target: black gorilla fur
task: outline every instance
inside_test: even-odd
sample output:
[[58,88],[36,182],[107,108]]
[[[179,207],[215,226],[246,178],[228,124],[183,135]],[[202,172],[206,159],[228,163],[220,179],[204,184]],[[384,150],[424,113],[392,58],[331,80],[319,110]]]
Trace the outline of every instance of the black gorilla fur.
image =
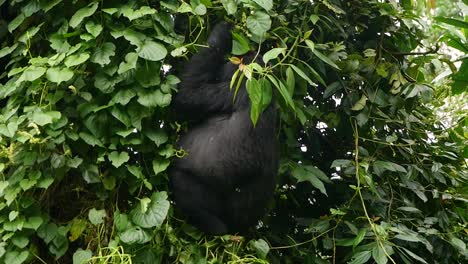
[[173,106],[176,113],[185,117],[192,125],[187,133],[181,137],[178,145],[188,153],[184,157],[176,160],[170,171],[172,190],[176,204],[187,217],[189,222],[206,233],[218,235],[243,231],[256,224],[264,214],[267,205],[273,194],[278,166],[278,156],[276,134],[276,109],[272,104],[261,114],[255,127],[250,118],[250,100],[243,83],[235,98],[229,87],[231,79],[238,66],[226,61],[224,56],[231,51],[232,44],[231,25],[224,22],[216,25],[208,39],[208,48],[203,48],[186,63],[179,86],[179,91],[174,97]]

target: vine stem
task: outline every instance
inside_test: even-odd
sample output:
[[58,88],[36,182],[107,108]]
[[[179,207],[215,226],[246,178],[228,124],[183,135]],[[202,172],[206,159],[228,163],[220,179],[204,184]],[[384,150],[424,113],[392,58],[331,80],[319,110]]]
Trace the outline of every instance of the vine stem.
[[359,173],[359,134],[357,126],[357,121],[353,120],[352,124],[354,136],[355,144],[355,171],[357,183],[357,186],[356,191],[360,199],[363,210],[366,217],[375,235],[375,238],[378,244],[382,249],[387,258],[394,264],[396,264],[396,263],[386,250],[382,240],[377,232],[376,226],[369,216],[361,190],[361,185]]

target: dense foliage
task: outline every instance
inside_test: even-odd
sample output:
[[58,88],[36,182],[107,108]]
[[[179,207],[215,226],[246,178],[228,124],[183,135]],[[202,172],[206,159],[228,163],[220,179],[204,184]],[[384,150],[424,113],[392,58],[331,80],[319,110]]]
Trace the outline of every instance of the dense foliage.
[[[467,136],[468,37],[467,1],[377,0],[218,0],[109,1],[59,0],[0,0],[0,262],[12,264],[29,263],[410,263],[466,263],[468,180],[466,161],[468,157]],[[245,79],[252,103],[251,116],[254,123],[267,103],[275,103],[281,111],[281,164],[276,193],[269,215],[247,236],[207,237],[185,223],[177,209],[171,203],[166,168],[184,152],[174,147],[179,136],[188,126],[176,122],[170,110],[172,95],[177,92],[178,68],[203,44],[212,26],[222,19],[235,24],[232,61],[240,65],[231,89]],[[267,65],[243,65],[240,56],[251,50],[259,51]]]

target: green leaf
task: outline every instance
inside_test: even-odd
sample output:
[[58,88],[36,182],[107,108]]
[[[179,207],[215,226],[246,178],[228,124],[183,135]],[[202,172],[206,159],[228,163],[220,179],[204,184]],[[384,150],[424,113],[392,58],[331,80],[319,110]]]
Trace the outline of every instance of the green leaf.
[[409,255],[414,259],[424,264],[428,264],[428,262],[427,262],[422,258],[409,250],[403,247],[400,249],[402,249]]
[[86,250],[84,250],[80,248],[78,248],[76,252],[73,255],[73,264],[84,264],[88,263],[88,259],[89,261],[92,257],[92,251],[88,249]]
[[137,66],[137,70],[135,76],[135,78],[141,86],[146,87],[144,88],[156,86],[160,84],[160,76],[159,72],[161,71],[161,63],[159,62],[145,61],[145,63],[142,63]]
[[168,136],[164,130],[159,128],[158,129],[152,130],[147,130],[143,131],[145,135],[155,143],[158,147],[167,142],[168,140]]
[[49,81],[59,84],[62,82],[65,82],[69,80],[73,77],[74,74],[73,71],[67,68],[66,68],[52,67],[54,68],[49,68],[46,73],[46,76]]
[[164,45],[161,44],[150,40],[145,40],[143,44],[137,49],[138,56],[144,59],[152,61],[159,61],[165,58],[167,54],[167,50]]
[[305,80],[311,85],[314,85],[314,83],[301,69],[294,65],[290,64],[289,66],[301,77]]
[[70,242],[76,241],[83,233],[86,229],[87,225],[87,221],[83,219],[76,218],[72,220],[72,221],[69,233],[69,238]]
[[73,15],[69,22],[69,24],[72,28],[76,28],[83,20],[83,19],[92,15],[96,12],[99,3],[98,2],[94,2],[92,3],[91,3],[87,6],[80,9]]
[[125,61],[122,61],[119,66],[118,71],[117,73],[120,74],[124,73],[132,69],[135,69],[136,67],[138,56],[138,54],[134,52],[130,52],[132,53],[128,53],[125,57]]
[[143,6],[139,8],[141,9],[135,10],[133,10],[133,9],[129,7],[123,8],[122,15],[127,18],[131,21],[142,17],[146,15],[151,15],[156,13],[156,10],[148,6]]
[[274,48],[266,52],[263,56],[263,60],[266,65],[270,60],[275,59],[280,55],[278,54],[285,54],[286,48]]
[[373,165],[374,169],[378,169],[387,170],[394,172],[398,172],[407,173],[407,170],[402,166],[398,164],[386,161],[382,161],[378,160],[373,163]]
[[26,81],[33,81],[41,77],[46,72],[46,68],[43,67],[29,66],[24,71],[20,79],[24,79]]
[[271,0],[254,0],[252,1],[256,3],[260,6],[267,11],[270,11],[272,9],[273,5],[273,1]]
[[315,50],[315,45],[312,41],[308,40],[305,40],[305,41],[307,45],[313,53],[316,56],[321,60],[327,64],[331,66],[336,69],[340,70],[340,69],[333,61],[323,54],[316,49]]
[[205,5],[200,3],[196,7],[192,8],[193,12],[197,15],[202,16],[206,14],[207,10]]
[[259,11],[258,11],[250,15],[247,19],[247,27],[250,31],[253,34],[258,36],[263,37],[267,31],[271,28],[271,20],[269,15],[263,12]]
[[20,264],[24,263],[27,259],[29,255],[29,254],[28,250],[23,251],[19,251],[14,250],[6,252],[4,260],[4,263],[13,264]]
[[319,190],[324,194],[327,195],[325,187],[323,183],[316,174],[316,171],[311,170],[306,168],[302,166],[296,166],[292,171],[291,173],[294,178],[296,178],[298,183],[301,182],[307,181],[311,183],[312,185],[313,186]]
[[152,164],[155,175],[157,175],[162,172],[165,171],[170,164],[170,161],[167,159],[162,159],[164,160],[159,159],[155,159]]
[[155,106],[165,107],[169,105],[171,101],[172,97],[170,94],[164,94],[159,90],[155,90],[153,91],[143,91],[138,93],[138,102],[142,105],[148,107],[157,107]]
[[355,103],[351,109],[351,110],[355,111],[359,111],[363,109],[366,105],[366,103],[368,99],[364,94],[363,94],[359,100]]
[[151,197],[151,201],[146,210],[144,211],[141,203],[136,206],[136,208],[131,211],[131,218],[134,223],[139,226],[145,228],[159,228],[162,224],[166,218],[170,206],[166,192],[154,192]]
[[131,228],[126,230],[122,233],[119,236],[121,241],[127,244],[144,244],[150,241],[151,240],[151,236],[144,230],[138,227],[133,227]]
[[233,39],[232,54],[235,55],[242,55],[246,53],[250,50],[249,41],[243,34],[233,32],[232,35]]
[[123,90],[119,90],[113,97],[111,101],[113,103],[117,103],[122,105],[126,105],[129,103],[132,98],[136,96],[136,92],[134,90],[130,89],[127,89]]
[[105,42],[102,46],[97,48],[91,57],[91,62],[93,62],[101,65],[102,66],[109,64],[111,62],[110,57],[114,56],[116,47],[113,43],[109,42]]
[[361,229],[360,229],[358,233],[353,242],[353,248],[360,244],[363,240],[367,231],[367,229],[365,228]]
[[237,1],[235,0],[220,0],[220,1],[222,4],[228,15],[232,15],[236,13],[237,11]]
[[20,235],[18,236],[15,235],[12,239],[12,243],[16,246],[20,248],[24,248],[29,244],[29,240],[28,237]]
[[39,111],[35,111],[32,117],[32,121],[38,125],[41,126],[45,126],[43,125],[49,124],[53,122],[53,120],[57,120],[60,119],[61,115],[61,113],[57,111],[51,111],[45,112]]
[[261,89],[260,84],[256,79],[252,78],[252,79],[246,81],[246,89],[248,93],[249,97],[251,101],[251,107],[250,116],[253,124],[255,125],[257,122],[258,118],[260,114],[260,106],[262,98],[262,93]]
[[[114,91],[115,87],[115,82],[106,76],[106,74],[102,73],[98,73],[95,77],[94,86],[104,93],[110,93]],[[122,62],[121,65],[122,67],[130,67],[132,66],[122,66],[122,64],[124,64],[124,62]]]
[[352,260],[347,264],[360,264],[367,263],[371,256],[371,251],[362,251],[364,252],[359,252],[353,255],[352,258]]
[[333,95],[338,91],[342,89],[342,84],[341,86],[340,82],[336,81],[327,86],[323,95],[323,98],[326,99]]
[[93,225],[97,225],[102,224],[104,223],[104,219],[107,215],[106,216],[106,212],[104,209],[100,210],[95,210],[97,209],[93,208],[89,211],[88,216],[88,218]]
[[99,36],[103,29],[103,27],[99,24],[97,24],[92,21],[88,21],[85,25],[86,30],[95,38]]
[[379,264],[385,264],[388,262],[387,255],[386,257],[384,250],[377,244],[379,243],[375,243],[375,245],[372,250],[372,256],[376,263]]
[[466,253],[466,244],[460,239],[456,237],[452,237],[450,240],[450,242],[454,247],[458,248],[458,249],[462,254]]
[[295,90],[296,83],[294,73],[290,66],[286,70],[286,86],[290,95],[293,95]]
[[25,15],[21,13],[11,21],[8,25],[8,31],[11,33],[19,26],[22,24],[26,17]]
[[268,244],[265,240],[261,239],[257,239],[259,240],[251,240],[250,243],[251,247],[256,251],[258,256],[263,259],[266,259],[266,257],[270,249],[270,248]]
[[83,63],[89,59],[90,57],[91,56],[87,53],[80,53],[78,54],[72,55],[66,58],[64,64],[68,67],[72,67]]
[[109,154],[108,153],[108,157],[114,167],[118,168],[119,167],[123,164],[129,160],[129,156],[127,152],[120,152],[114,151]]
[[434,17],[434,21],[435,20],[439,22],[451,25],[459,28],[463,28],[468,29],[468,22],[461,20],[449,18],[448,17],[436,16],[438,17]]

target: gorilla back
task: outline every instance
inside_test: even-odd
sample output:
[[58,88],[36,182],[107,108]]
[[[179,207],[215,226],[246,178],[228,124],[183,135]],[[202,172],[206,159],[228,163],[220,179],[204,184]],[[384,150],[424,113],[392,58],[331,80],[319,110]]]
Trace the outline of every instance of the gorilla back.
[[191,125],[189,132],[181,137],[179,144],[187,153],[185,157],[176,160],[170,171],[172,190],[176,204],[187,217],[189,222],[208,234],[222,234],[243,231],[252,226],[264,215],[267,204],[273,195],[278,165],[278,156],[276,134],[276,110],[272,104],[261,114],[255,128],[250,119],[250,100],[243,83],[235,98],[228,86],[237,66],[225,61],[225,55],[231,50],[232,38],[229,23],[219,23],[213,30],[208,39],[209,48],[203,48],[186,64],[179,87],[179,91],[174,98],[173,107],[178,115],[188,120]]

